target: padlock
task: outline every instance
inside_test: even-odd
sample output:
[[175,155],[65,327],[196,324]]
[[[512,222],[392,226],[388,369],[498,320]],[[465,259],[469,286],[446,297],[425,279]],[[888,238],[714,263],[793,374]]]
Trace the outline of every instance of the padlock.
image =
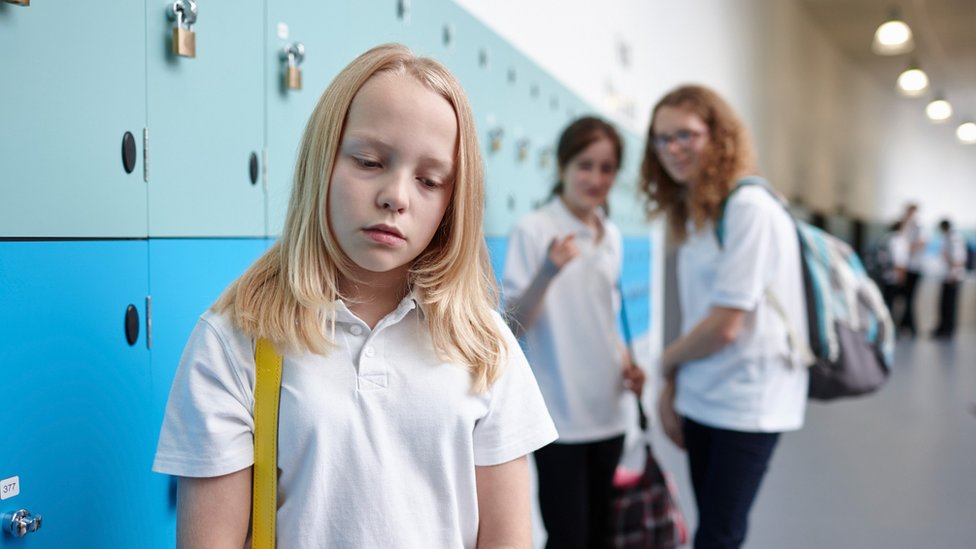
[[305,52],[304,45],[300,41],[286,45],[282,52],[282,58],[288,63],[284,75],[284,88],[287,90],[300,90],[302,87],[302,72],[299,67],[304,60]]
[[178,26],[173,29],[173,54],[182,57],[194,58],[196,53],[195,46],[195,32]]
[[530,145],[530,141],[527,139],[522,139],[518,141],[517,150],[517,157],[519,162],[524,162],[528,158]]
[[170,19],[175,20],[176,24],[172,33],[172,51],[174,55],[183,57],[194,58],[196,54],[194,25],[197,18],[198,9],[195,0],[176,0],[171,4],[168,12]]
[[504,130],[501,128],[496,128],[491,130],[489,134],[490,140],[490,149],[493,153],[497,152],[501,149],[502,145],[502,139],[504,135]]
[[286,74],[286,88],[293,90],[300,90],[302,86],[302,77],[301,68],[288,66]]
[[545,147],[540,153],[539,164],[542,169],[548,169],[550,165],[551,159],[551,149]]

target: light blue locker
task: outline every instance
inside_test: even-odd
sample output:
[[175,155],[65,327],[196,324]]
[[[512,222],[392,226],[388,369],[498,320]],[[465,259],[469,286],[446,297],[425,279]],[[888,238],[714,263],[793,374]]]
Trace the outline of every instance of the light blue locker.
[[[0,515],[22,509],[43,517],[42,528],[20,539],[0,534],[0,548],[106,548],[145,547],[155,528],[146,510],[157,496],[149,482],[154,434],[149,431],[150,359],[146,344],[147,242],[133,241],[32,242],[0,242],[0,371],[4,380],[0,411],[4,419],[4,442],[0,449],[0,480],[6,486],[11,478],[19,478],[19,495],[0,500]],[[138,338],[131,346],[125,332],[127,306],[133,305],[137,315]]]
[[[198,2],[198,14],[195,26],[196,55],[193,59],[172,54],[172,32],[176,23],[167,17],[172,1],[146,0],[146,33],[147,101],[149,136],[148,158],[149,170],[149,235],[154,237],[207,236],[263,236],[265,232],[264,189],[260,178],[264,138],[264,1],[244,0],[233,2]],[[256,168],[252,179],[252,157]]]
[[[266,140],[268,152],[267,217],[267,235],[280,236],[291,191],[297,151],[307,120],[322,94],[340,70],[361,53],[374,46],[387,42],[404,41],[406,24],[397,17],[397,2],[390,1],[339,2],[268,0],[265,40],[268,45],[264,54],[267,105],[266,116]],[[286,47],[298,42],[304,46],[305,56],[299,67],[302,74],[302,88],[298,90],[287,89],[283,84],[287,62],[283,54]]]
[[[0,237],[137,237],[146,235],[146,187],[142,175],[142,135],[145,124],[145,7],[139,2],[96,0],[89,2],[36,2],[26,7],[0,3],[0,81],[4,82],[0,113]],[[126,132],[131,133],[132,171],[128,174],[123,164],[123,143]]]
[[[265,251],[266,243],[265,239],[154,239],[149,242],[149,273],[153,328],[152,369],[152,388],[147,425],[147,430],[152,440],[150,452],[154,451],[173,377],[186,342],[199,317],[217,298],[228,285]],[[175,479],[151,472],[146,482],[153,496],[145,512],[152,520],[154,533],[153,538],[137,547],[172,548],[175,544]]]

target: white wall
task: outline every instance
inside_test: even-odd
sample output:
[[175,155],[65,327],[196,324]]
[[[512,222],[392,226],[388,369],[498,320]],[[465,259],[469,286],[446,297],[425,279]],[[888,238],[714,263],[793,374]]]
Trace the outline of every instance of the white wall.
[[[892,86],[869,77],[841,53],[794,0],[607,0],[600,3],[582,0],[456,0],[589,102],[627,129],[643,135],[653,103],[666,91],[683,82],[698,82],[716,88],[740,111],[756,136],[762,167],[779,188],[815,209],[831,211],[842,205],[846,212],[877,221],[893,218],[909,200],[920,202],[923,223],[930,224],[947,215],[964,227],[976,227],[976,146],[964,146],[955,141],[953,128],[932,125],[924,117],[922,101],[897,98]],[[623,67],[618,53],[620,44],[628,45],[630,64]]]

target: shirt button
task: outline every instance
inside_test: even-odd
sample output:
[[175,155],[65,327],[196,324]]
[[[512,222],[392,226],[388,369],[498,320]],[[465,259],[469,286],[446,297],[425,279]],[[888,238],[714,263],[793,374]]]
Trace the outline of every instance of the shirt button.
[[375,355],[375,351],[373,347],[368,345],[365,349],[365,356],[368,357],[372,357]]
[[361,335],[363,333],[363,329],[361,326],[357,325],[352,325],[349,330],[352,335],[357,336]]

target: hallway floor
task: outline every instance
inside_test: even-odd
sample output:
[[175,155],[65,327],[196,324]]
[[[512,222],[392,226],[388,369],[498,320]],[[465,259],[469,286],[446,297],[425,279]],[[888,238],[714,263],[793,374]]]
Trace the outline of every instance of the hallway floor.
[[[976,330],[968,328],[948,343],[923,338],[898,342],[896,363],[888,383],[879,393],[865,398],[824,404],[810,404],[805,429],[783,436],[753,511],[747,549],[824,549],[976,548]],[[690,525],[694,525],[694,507],[683,454],[655,434],[656,453],[677,479]]]

